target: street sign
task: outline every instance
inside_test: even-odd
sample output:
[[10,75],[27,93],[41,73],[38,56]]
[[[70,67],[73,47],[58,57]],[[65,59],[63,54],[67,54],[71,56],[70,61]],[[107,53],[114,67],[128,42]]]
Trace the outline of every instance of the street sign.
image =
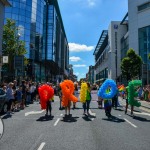
[[8,56],[3,56],[3,63],[8,63]]

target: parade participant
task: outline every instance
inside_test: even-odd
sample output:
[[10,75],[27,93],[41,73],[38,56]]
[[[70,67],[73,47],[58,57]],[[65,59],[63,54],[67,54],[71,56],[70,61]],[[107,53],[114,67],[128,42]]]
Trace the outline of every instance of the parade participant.
[[127,114],[128,104],[128,85],[125,89],[125,95],[126,103],[125,110],[125,114]]
[[133,115],[134,107],[134,106],[139,107],[141,106],[141,103],[136,100],[137,95],[138,97],[138,92],[136,91],[136,87],[139,86],[143,85],[142,84],[142,81],[140,80],[133,80],[129,82],[128,87],[128,103],[130,104],[131,108],[131,115]]
[[67,113],[70,117],[70,113],[71,101],[73,102],[77,102],[78,99],[73,95],[74,91],[74,83],[70,80],[64,80],[61,84],[60,82],[60,86],[62,90],[62,106],[65,107],[65,116],[67,116]]
[[[104,107],[106,116],[111,117],[111,113],[112,103],[112,99],[104,99]],[[106,91],[106,93],[109,93],[110,91],[110,85]]]
[[112,104],[111,102],[111,98],[114,97],[117,91],[117,87],[115,82],[113,80],[109,79],[107,79],[102,85],[98,92],[98,96],[104,99],[104,105],[106,116],[111,117],[111,108]]
[[89,111],[91,99],[91,92],[90,85],[91,84],[87,83],[87,87],[86,96],[86,101],[87,102],[83,103],[84,115],[86,114],[86,111],[89,116]]
[[[78,96],[78,85],[75,81],[74,86],[75,87],[74,94],[77,98]],[[73,109],[77,108],[76,107],[76,102],[73,102]]]
[[54,95],[54,89],[50,86],[46,84],[43,85],[38,88],[38,89],[40,97],[41,110],[42,109],[46,109],[46,115],[45,113],[46,117],[48,114],[48,110],[50,112],[50,116],[51,116],[51,112],[52,108],[51,103],[52,98]]
[[80,100],[83,104],[83,108],[84,110],[83,115],[86,115],[86,110],[88,115],[89,114],[89,110],[91,98],[91,93],[90,84],[85,82],[84,82],[82,83],[81,84],[80,99]]
[[[103,106],[103,99],[102,98],[98,96],[98,102],[97,100],[98,104],[98,108],[101,109]],[[97,89],[98,91],[101,86],[100,84],[99,89],[97,86]]]

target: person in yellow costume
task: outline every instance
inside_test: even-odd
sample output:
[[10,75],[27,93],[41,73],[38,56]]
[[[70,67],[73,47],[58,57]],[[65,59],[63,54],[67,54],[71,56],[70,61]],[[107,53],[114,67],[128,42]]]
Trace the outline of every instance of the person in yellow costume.
[[86,94],[86,98],[84,102],[83,103],[83,107],[84,111],[83,115],[86,115],[86,110],[88,115],[89,113],[89,111],[91,99],[91,91],[90,84],[89,83],[85,83],[87,84]]

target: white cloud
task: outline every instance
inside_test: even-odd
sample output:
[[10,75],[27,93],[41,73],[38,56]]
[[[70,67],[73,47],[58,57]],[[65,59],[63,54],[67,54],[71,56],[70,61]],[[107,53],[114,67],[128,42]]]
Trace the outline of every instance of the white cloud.
[[76,72],[75,75],[78,76],[79,74],[79,72]]
[[95,0],[86,0],[88,1],[88,5],[91,6],[95,6],[96,3]]
[[75,62],[80,61],[82,59],[79,57],[73,56],[69,58],[70,61]]
[[92,51],[94,48],[94,46],[89,46],[82,44],[73,43],[69,43],[69,50],[72,52],[79,52],[88,51]]
[[78,65],[74,65],[72,66],[78,68],[81,67],[86,67],[86,65],[84,64],[76,64]]

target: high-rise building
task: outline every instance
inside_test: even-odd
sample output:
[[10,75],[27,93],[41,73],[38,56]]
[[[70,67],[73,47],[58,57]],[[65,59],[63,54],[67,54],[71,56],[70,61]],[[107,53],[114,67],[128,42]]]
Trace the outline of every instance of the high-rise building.
[[67,77],[69,72],[68,67],[69,69],[69,48],[67,38],[65,32],[61,15],[58,4],[57,0],[49,0],[48,3],[49,4],[45,6],[44,13],[44,34],[43,41],[44,41],[43,45],[42,60],[45,60],[46,66],[45,74],[49,75],[53,78],[55,78],[60,81]]
[[129,26],[129,47],[134,49],[138,55],[139,54],[141,56],[144,63],[142,67],[142,71],[141,78],[143,82],[143,84],[149,84],[150,80],[150,62],[148,58],[148,54],[150,53],[150,16],[150,1],[148,0],[139,0],[137,1],[133,0],[128,0],[128,8]]
[[31,68],[30,74],[32,79],[39,81],[39,80],[56,81],[58,77],[60,81],[61,80],[68,75],[69,55],[69,51],[68,44],[64,28],[62,19],[57,0],[9,0],[9,1],[13,7],[5,9],[5,18],[9,18],[15,20],[18,27],[19,39],[25,41],[26,45],[27,54],[25,55],[29,60]]
[[95,65],[96,77],[96,81],[94,82],[98,83],[102,82],[107,78],[114,79],[112,80],[120,81],[121,75],[120,62],[121,64],[121,40],[124,35],[125,35],[126,31],[126,26],[122,25],[121,22],[122,21],[111,21],[110,26],[109,24],[108,30],[103,30],[94,52],[95,58]]

